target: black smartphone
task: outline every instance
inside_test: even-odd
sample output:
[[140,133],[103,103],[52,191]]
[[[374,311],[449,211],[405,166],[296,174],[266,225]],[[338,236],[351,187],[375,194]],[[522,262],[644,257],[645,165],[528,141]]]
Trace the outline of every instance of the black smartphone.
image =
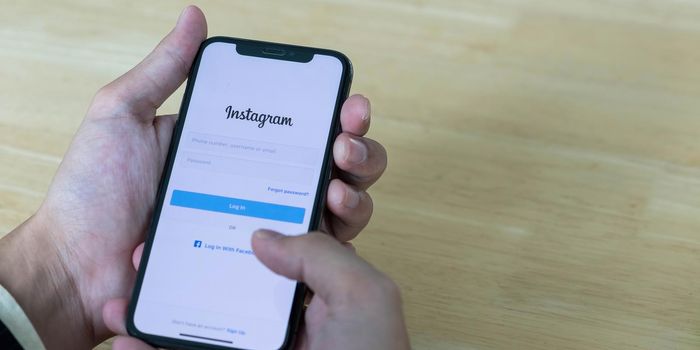
[[275,274],[258,261],[251,249],[251,235],[256,229],[265,228],[288,234],[302,234],[319,227],[332,167],[331,146],[339,131],[340,109],[349,92],[352,75],[351,62],[337,51],[224,37],[212,37],[202,44],[192,67],[156,200],[154,212],[129,309],[127,327],[129,334],[157,346],[199,349],[287,349],[291,347],[302,313],[305,290],[304,285]]

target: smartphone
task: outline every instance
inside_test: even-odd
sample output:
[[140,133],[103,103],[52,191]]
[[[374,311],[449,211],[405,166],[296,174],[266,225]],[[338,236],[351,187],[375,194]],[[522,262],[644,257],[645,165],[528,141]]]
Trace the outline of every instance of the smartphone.
[[215,36],[202,43],[191,70],[156,200],[154,212],[129,309],[127,327],[129,334],[161,347],[204,349],[288,349],[291,345],[302,315],[305,285],[275,274],[258,261],[251,248],[251,234],[261,227],[291,235],[299,235],[318,228],[324,208],[324,200],[332,169],[331,146],[339,131],[340,108],[348,95],[352,76],[351,63],[345,55],[330,50]]

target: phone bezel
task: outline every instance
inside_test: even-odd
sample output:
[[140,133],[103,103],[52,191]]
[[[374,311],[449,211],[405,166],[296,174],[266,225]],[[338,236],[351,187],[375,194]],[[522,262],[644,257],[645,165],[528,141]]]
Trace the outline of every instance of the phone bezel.
[[[342,105],[349,95],[353,72],[350,60],[342,53],[332,50],[228,37],[216,36],[206,40],[201,44],[189,74],[179,113],[179,117],[175,126],[164,169],[158,188],[152,219],[149,228],[131,300],[129,304],[126,329],[129,335],[139,338],[155,346],[166,347],[214,350],[248,350],[161,336],[142,332],[134,325],[134,315],[154,238],[164,201],[177,150],[179,145],[186,116],[203,53],[209,44],[220,42],[236,44],[236,51],[240,54],[272,59],[295,61],[303,63],[310,61],[315,54],[333,56],[342,63],[343,68],[331,124],[327,138],[322,167],[309,225],[308,231],[319,229],[325,206],[325,198],[333,167],[331,150],[333,142],[340,131],[340,112]],[[285,339],[279,350],[289,349],[293,344],[303,313],[303,304],[306,293],[306,285],[297,282]],[[271,48],[296,53],[287,57],[268,54],[262,51]]]

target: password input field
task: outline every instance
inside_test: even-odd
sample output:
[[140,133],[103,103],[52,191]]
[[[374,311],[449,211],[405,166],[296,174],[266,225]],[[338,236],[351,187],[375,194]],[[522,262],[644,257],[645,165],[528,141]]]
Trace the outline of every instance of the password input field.
[[210,171],[240,176],[250,178],[264,179],[303,185],[309,185],[314,176],[313,170],[309,168],[265,162],[253,161],[244,159],[189,152],[184,152],[179,159],[180,165],[186,168],[206,171]]

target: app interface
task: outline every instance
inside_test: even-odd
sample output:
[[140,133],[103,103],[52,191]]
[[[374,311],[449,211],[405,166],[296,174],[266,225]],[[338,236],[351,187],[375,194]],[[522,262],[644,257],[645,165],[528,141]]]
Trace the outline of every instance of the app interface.
[[308,229],[343,68],[341,61],[333,56],[316,54],[310,62],[304,63],[256,57],[238,54],[234,44],[215,42],[208,45],[203,53],[174,162],[134,316],[135,328],[148,334],[244,349],[278,349],[284,341],[296,282],[274,274],[261,264],[253,254],[250,243],[252,233],[259,228],[273,229],[288,234],[302,234]]

